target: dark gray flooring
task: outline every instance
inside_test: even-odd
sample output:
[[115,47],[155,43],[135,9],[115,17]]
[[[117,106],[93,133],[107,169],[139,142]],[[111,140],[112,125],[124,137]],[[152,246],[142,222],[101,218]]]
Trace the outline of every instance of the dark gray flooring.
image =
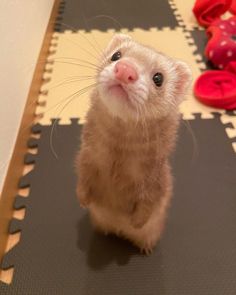
[[[129,243],[117,238],[101,236],[92,230],[86,212],[80,208],[75,195],[75,184],[76,180],[73,170],[74,157],[78,148],[81,128],[75,121],[69,126],[57,126],[53,139],[53,143],[59,159],[54,157],[50,149],[50,137],[51,127],[41,126],[41,138],[39,142],[31,141],[31,145],[38,144],[39,152],[35,158],[36,164],[32,173],[22,179],[20,185],[25,186],[30,185],[31,191],[28,199],[16,198],[16,207],[26,206],[26,215],[23,222],[12,222],[11,231],[22,229],[21,243],[4,257],[3,267],[15,266],[14,280],[10,286],[0,283],[0,294],[29,295],[63,294],[116,295],[132,294],[137,295],[154,295],[158,294],[173,295],[236,295],[236,187],[235,183],[236,167],[236,158],[230,142],[217,115],[215,119],[186,121],[182,125],[176,153],[173,158],[175,181],[175,191],[167,225],[163,238],[152,255],[148,257],[142,256]],[[190,128],[194,134],[197,145],[193,144]],[[35,157],[26,157],[27,162],[33,162]]]
[[160,29],[164,27],[169,27],[173,29],[178,26],[178,24],[171,8],[167,1],[159,0],[142,0],[138,1],[132,0],[121,0],[117,1],[111,0],[67,0],[64,5],[62,19],[58,21],[59,25],[57,27],[59,31],[70,30],[78,30],[80,29],[88,31],[94,29],[98,29],[102,31],[105,31],[109,29],[114,29],[119,30],[121,27],[126,28],[131,30],[135,28],[149,29],[149,28],[154,27]]

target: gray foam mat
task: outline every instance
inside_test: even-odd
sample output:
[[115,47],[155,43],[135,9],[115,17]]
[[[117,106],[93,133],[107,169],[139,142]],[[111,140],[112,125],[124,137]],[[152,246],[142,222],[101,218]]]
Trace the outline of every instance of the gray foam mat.
[[62,5],[63,13],[62,20],[58,21],[57,29],[60,31],[75,29],[73,30],[84,30],[89,31],[93,29],[98,29],[102,31],[105,31],[109,29],[114,29],[126,28],[131,30],[135,28],[149,29],[153,27],[160,29],[164,27],[169,27],[173,29],[178,27],[178,23],[168,2],[169,1],[157,0],[142,0],[138,1],[132,0],[129,1],[123,0],[116,1],[112,0],[68,0]]
[[[137,250],[127,242],[114,237],[106,237],[94,232],[91,226],[86,212],[80,208],[75,195],[76,178],[74,172],[74,158],[79,146],[79,139],[82,127],[73,119],[71,125],[58,125],[54,132],[53,143],[58,159],[53,154],[50,149],[51,126],[34,126],[34,132],[42,131],[40,141],[31,140],[29,144],[33,146],[38,145],[38,156],[27,155],[26,163],[35,162],[35,169],[20,180],[20,187],[31,186],[30,196],[26,199],[18,196],[15,204],[16,208],[26,207],[26,215],[24,220],[20,222],[12,221],[10,231],[22,230],[20,243],[6,255],[3,261],[3,267],[15,266],[12,285],[0,284],[0,294],[29,295],[63,294],[116,295],[132,294],[139,295],[154,295],[158,294],[173,295],[236,295],[236,289],[236,188],[235,184],[236,160],[231,144],[217,115],[214,119],[202,120],[198,116],[195,120],[182,122],[176,153],[173,158],[175,181],[175,192],[165,232],[162,239],[152,255],[148,257],[139,254]],[[190,128],[194,134],[197,145],[193,144]]]
[[206,64],[207,69],[213,69],[215,68],[213,64],[209,61],[205,55],[205,50],[208,40],[208,38],[206,34],[205,29],[204,31],[196,29],[192,31],[190,31],[191,36],[193,39],[197,48],[195,52],[196,53],[201,55],[202,57],[203,62]]

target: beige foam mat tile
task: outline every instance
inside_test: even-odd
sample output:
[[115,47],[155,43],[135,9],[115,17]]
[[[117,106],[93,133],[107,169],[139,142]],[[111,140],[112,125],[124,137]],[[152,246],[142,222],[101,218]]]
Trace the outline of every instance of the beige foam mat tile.
[[[89,92],[84,93],[83,95],[79,96],[80,91],[84,92],[86,88],[95,82],[90,78],[95,76],[96,71],[94,66],[97,62],[98,51],[105,47],[114,34],[113,30],[105,32],[98,31],[86,32],[80,31],[76,33],[68,31],[62,34],[57,34],[57,46],[55,54],[48,58],[55,63],[47,65],[49,73],[45,73],[45,80],[50,80],[42,88],[42,94],[39,98],[39,104],[36,113],[44,115],[40,120],[40,124],[51,124],[51,118],[60,118],[60,124],[71,124],[70,118],[79,117],[82,124],[89,106]],[[147,31],[138,28],[131,32],[124,30],[122,31],[129,34],[136,40],[152,46],[170,56],[187,62],[191,68],[193,75],[193,82],[201,73],[200,68],[204,68],[204,64],[196,61],[201,60],[198,56],[194,55],[195,46],[188,44],[190,36],[189,33],[185,33],[181,27],[174,30],[167,28],[160,30],[154,28]],[[202,118],[213,118],[211,113],[218,110],[206,106],[198,102],[193,95],[191,89],[187,98],[181,105],[180,109],[185,119],[194,119],[194,113],[201,113]],[[78,81],[71,83],[73,77],[78,77]],[[46,105],[42,104],[46,99]]]
[[192,10],[194,6],[194,4],[196,0],[169,0],[169,3],[172,8],[174,11],[174,13],[178,21],[179,25],[185,26],[187,30],[192,30],[195,28],[197,28],[202,30],[205,28],[203,28],[200,26],[199,26],[193,13]]
[[[204,28],[199,25],[192,11],[193,8],[196,1],[197,0],[169,0],[169,3],[173,10],[177,20],[180,26],[185,26],[187,30],[192,30],[196,28],[201,29],[199,30],[204,30]],[[226,19],[232,16],[231,12],[226,12],[221,18]]]
[[227,135],[231,140],[232,142],[232,146],[234,150],[235,154],[236,152],[236,111],[234,111],[234,116],[230,116],[226,114],[223,114],[220,119],[223,124],[231,124],[231,126],[226,128],[225,130]]

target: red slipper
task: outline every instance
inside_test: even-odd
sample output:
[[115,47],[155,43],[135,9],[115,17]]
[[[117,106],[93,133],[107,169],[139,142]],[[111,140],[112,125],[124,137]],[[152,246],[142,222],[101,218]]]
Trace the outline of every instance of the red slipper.
[[218,71],[220,70],[212,71],[207,71],[202,74],[196,81],[194,87],[194,93],[198,100],[205,104],[216,108],[220,108],[229,110],[236,109],[236,66],[236,62],[229,64],[228,70],[232,69],[235,73],[228,71]]
[[221,15],[223,14],[230,8],[232,0],[197,0],[193,8],[193,12],[200,25],[207,27],[214,21],[220,18]]
[[208,59],[217,67],[221,69],[225,68],[230,61],[236,60],[236,15],[226,20],[218,20],[212,23],[208,28],[206,32],[209,38],[209,40],[205,49],[205,54]]
[[232,3],[229,9],[229,10],[232,14],[236,14],[236,0],[232,0]]
[[236,76],[236,61],[231,61],[227,66],[225,69],[227,71],[235,74]]

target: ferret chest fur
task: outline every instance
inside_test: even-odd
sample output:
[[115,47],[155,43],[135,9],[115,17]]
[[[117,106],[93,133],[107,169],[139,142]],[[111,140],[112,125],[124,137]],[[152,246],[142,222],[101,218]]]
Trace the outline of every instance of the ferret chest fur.
[[[162,164],[166,162],[171,147],[168,141],[172,135],[171,143],[174,141],[173,122],[171,124],[172,128],[168,128],[167,120],[150,120],[134,122],[123,122],[119,119],[115,119],[105,113],[100,102],[97,106],[95,102],[89,112],[83,134],[82,156],[86,150],[86,158],[91,170],[94,169],[93,179],[90,179],[91,194],[93,195],[95,203],[118,210],[125,213],[129,212],[137,199],[147,196],[149,198],[154,196],[157,200],[160,196],[159,192],[161,188],[162,179],[165,175]],[[156,190],[156,195],[149,194],[150,190]]]

